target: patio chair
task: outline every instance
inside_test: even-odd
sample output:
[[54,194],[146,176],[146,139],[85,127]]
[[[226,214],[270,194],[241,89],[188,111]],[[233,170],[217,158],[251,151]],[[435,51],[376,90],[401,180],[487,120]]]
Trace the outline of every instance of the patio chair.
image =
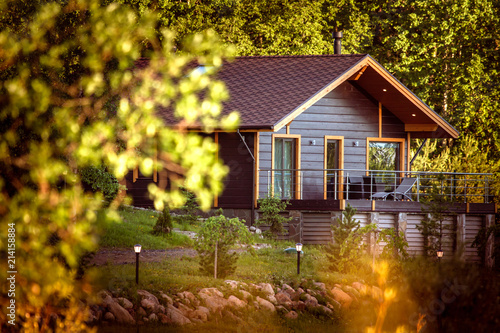
[[398,199],[398,196],[406,197],[408,200],[413,201],[411,198],[411,192],[409,196],[408,194],[418,179],[415,178],[403,178],[402,182],[400,184],[394,191],[388,192],[380,192],[376,193],[371,196],[372,199],[379,199],[386,200],[389,195],[395,196],[394,197],[394,198]]

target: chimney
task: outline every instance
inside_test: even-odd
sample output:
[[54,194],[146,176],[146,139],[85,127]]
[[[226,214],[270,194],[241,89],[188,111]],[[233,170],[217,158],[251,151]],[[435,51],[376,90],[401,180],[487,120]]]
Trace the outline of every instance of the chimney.
[[343,36],[343,35],[342,31],[336,31],[332,33],[332,37],[334,38],[334,54],[341,54],[341,40]]

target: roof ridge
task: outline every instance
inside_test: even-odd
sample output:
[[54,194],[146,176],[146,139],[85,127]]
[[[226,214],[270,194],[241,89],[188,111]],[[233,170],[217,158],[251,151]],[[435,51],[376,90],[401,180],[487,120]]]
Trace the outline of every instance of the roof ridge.
[[366,56],[369,54],[318,54],[316,55],[267,55],[245,56],[237,56],[234,58],[239,59],[249,59],[268,58],[298,58],[319,57],[355,57]]

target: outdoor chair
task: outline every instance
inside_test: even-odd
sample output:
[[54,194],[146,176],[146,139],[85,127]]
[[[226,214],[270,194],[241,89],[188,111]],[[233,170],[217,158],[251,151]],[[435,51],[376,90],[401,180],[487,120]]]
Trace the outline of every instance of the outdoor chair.
[[411,190],[414,184],[416,183],[417,179],[415,178],[403,178],[402,182],[400,184],[394,191],[388,192],[380,192],[376,193],[371,196],[372,199],[379,199],[386,200],[389,195],[392,195],[396,200],[398,197],[402,197],[402,198],[406,197],[408,200],[413,201],[411,197]]

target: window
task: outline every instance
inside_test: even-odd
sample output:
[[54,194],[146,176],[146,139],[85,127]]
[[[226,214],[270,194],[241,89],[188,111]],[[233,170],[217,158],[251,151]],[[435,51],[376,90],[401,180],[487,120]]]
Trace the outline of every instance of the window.
[[281,198],[288,199],[301,198],[298,192],[299,188],[299,184],[298,180],[299,170],[300,142],[298,136],[294,136],[284,135],[285,136],[274,135],[273,151],[273,181],[274,195]]
[[[375,175],[377,183],[394,183],[396,176],[401,176],[392,171],[404,171],[404,147],[405,139],[393,139],[367,138],[367,166],[368,170],[380,171],[382,172],[370,172],[370,175]],[[386,173],[382,171],[391,171]]]

